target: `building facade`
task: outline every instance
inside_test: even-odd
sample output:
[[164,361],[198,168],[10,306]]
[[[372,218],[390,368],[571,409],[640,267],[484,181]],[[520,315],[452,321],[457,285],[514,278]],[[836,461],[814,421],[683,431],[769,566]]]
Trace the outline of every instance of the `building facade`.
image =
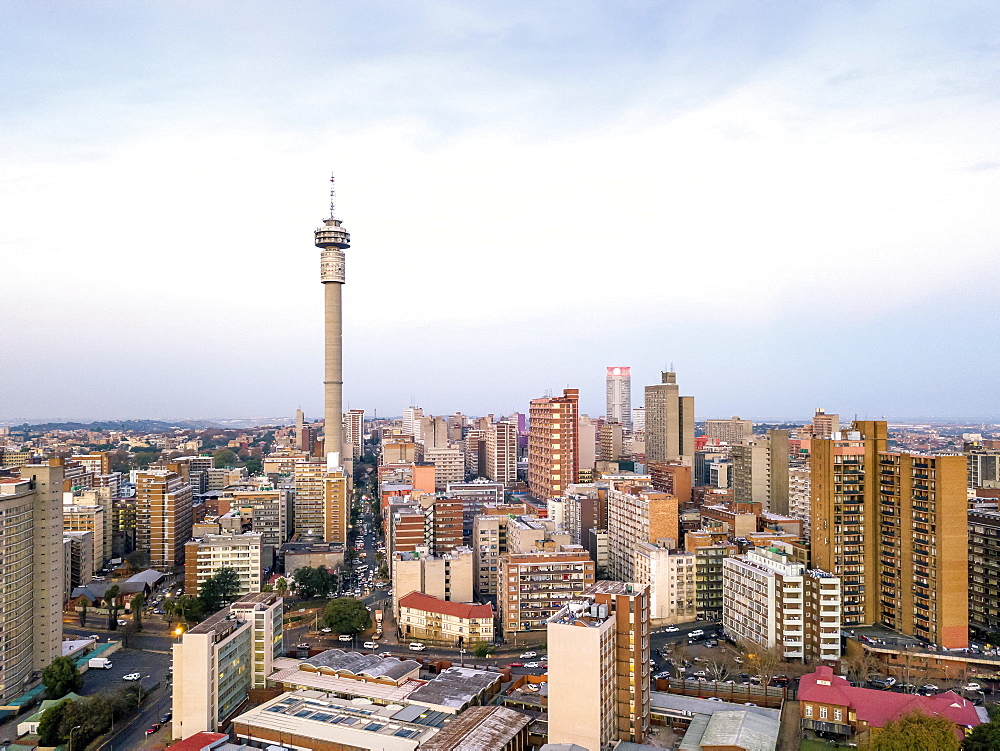
[[398,625],[402,639],[469,649],[482,642],[492,644],[494,640],[494,616],[492,607],[488,604],[474,604],[448,601],[417,592],[412,592],[399,600],[399,614]]
[[529,413],[529,490],[534,498],[541,500],[562,495],[567,486],[577,481],[579,470],[579,444],[578,440],[579,406],[579,389],[565,389],[562,397],[549,397],[532,400]]
[[578,597],[595,582],[595,564],[583,550],[561,551],[501,555],[497,599],[503,631],[509,635],[521,632],[545,631],[547,620],[569,600]]
[[149,551],[149,563],[152,568],[170,568],[184,564],[184,545],[191,536],[193,495],[191,487],[178,473],[168,470],[147,470],[136,473],[136,523],[137,549]]
[[608,525],[608,554],[609,578],[621,581],[636,581],[634,570],[635,546],[641,542],[655,543],[661,540],[673,540],[671,547],[676,547],[679,541],[678,502],[676,497],[655,491],[650,487],[623,485],[607,489]]
[[217,574],[225,567],[236,572],[240,582],[239,596],[261,591],[264,565],[263,552],[263,534],[250,532],[241,534],[209,534],[186,542],[184,588],[187,595],[197,597],[204,582]]
[[631,388],[630,367],[608,367],[606,374],[606,421],[621,424],[627,431],[632,432]]
[[689,465],[693,463],[694,447],[694,396],[680,396],[675,372],[662,372],[661,377],[661,384],[645,387],[645,418],[646,422],[645,437],[646,457],[647,461],[684,461]]

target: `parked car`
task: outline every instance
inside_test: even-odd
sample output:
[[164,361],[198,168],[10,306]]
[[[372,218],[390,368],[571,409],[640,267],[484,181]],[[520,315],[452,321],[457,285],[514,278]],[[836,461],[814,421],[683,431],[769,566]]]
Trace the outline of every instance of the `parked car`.
[[532,662],[528,662],[524,663],[523,667],[528,668],[538,668],[542,665],[539,662],[535,661],[530,661]]
[[688,636],[693,638],[700,637],[704,636],[704,630],[700,629],[696,629],[689,632]]
[[522,662],[517,661],[509,663],[507,667],[513,668],[514,667],[521,668],[519,667],[524,667],[524,663]]
[[123,680],[128,681],[137,681],[141,679],[141,674],[137,672],[127,674],[123,676]]
[[341,634],[338,636],[338,640],[344,642],[348,642],[352,641],[353,637],[349,634]]
[[172,717],[172,711],[167,711],[160,719],[161,725],[166,723],[170,721]]
[[921,692],[931,694],[939,692],[939,687],[933,684],[925,684],[919,688]]
[[537,657],[537,653],[534,651],[528,651],[521,654],[520,657],[522,659],[529,659]]
[[153,725],[146,729],[145,734],[150,735],[156,733],[160,729],[161,725],[158,723],[154,723]]
[[675,626],[667,626],[664,630],[664,632],[669,633],[674,633],[679,631],[679,628]]
[[379,644],[374,641],[367,641],[363,643],[363,648],[373,650],[379,649]]
[[412,651],[424,651],[426,648],[424,644],[418,642],[410,643],[408,648]]
[[710,697],[706,700],[711,701],[718,702],[722,702],[725,700],[724,699],[717,697]]
[[128,625],[128,624],[127,620],[122,619],[118,619],[116,623],[120,626],[124,626]]
[[970,682],[963,686],[963,691],[981,691],[982,687],[980,683],[974,682]]

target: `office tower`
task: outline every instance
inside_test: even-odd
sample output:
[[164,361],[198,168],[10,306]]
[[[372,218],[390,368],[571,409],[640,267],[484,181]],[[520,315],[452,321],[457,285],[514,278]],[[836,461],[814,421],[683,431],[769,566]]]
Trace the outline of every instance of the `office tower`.
[[579,419],[579,389],[564,389],[562,397],[547,397],[532,400],[530,404],[529,437],[529,489],[532,496],[540,500],[562,495],[567,485],[577,482],[579,469],[578,423]]
[[486,475],[489,479],[509,487],[517,482],[517,425],[506,421],[490,424],[486,436]]
[[342,448],[343,429],[342,424],[342,393],[343,389],[342,358],[342,288],[345,282],[345,251],[350,245],[350,235],[335,216],[335,192],[331,189],[330,217],[324,221],[324,226],[315,230],[315,246],[321,249],[321,280],[324,290],[325,333],[324,340],[324,449],[331,467],[338,466],[343,459]]
[[826,439],[812,439],[810,460],[811,550],[813,565],[842,578],[844,626],[879,623],[905,634],[917,636],[950,649],[968,645],[968,534],[966,484],[966,461],[964,456],[927,456],[887,451],[887,424],[882,421],[854,421],[851,431]]
[[632,409],[632,432],[637,435],[644,434],[646,425],[645,414],[645,406],[641,407],[636,407]]
[[295,422],[295,433],[296,445],[301,449],[306,449],[306,448],[303,442],[305,421],[304,413],[302,409],[296,409]]
[[624,485],[619,488],[611,487],[607,491],[609,545],[608,549],[609,578],[619,581],[635,581],[634,558],[636,545],[641,542],[657,543],[662,540],[671,540],[670,547],[677,547],[679,543],[679,526],[678,501],[676,497],[655,491],[650,487]]
[[263,583],[263,536],[259,533],[250,532],[241,534],[208,534],[186,542],[184,585],[185,593],[190,596],[198,596],[206,580],[217,574],[224,568],[234,569],[239,579],[239,596],[260,591]]
[[691,501],[692,497],[692,467],[678,462],[649,462],[646,469],[650,474],[653,489],[676,497],[681,504]]
[[403,409],[402,429],[403,433],[407,435],[416,436],[419,421],[424,415],[423,408],[411,406]]
[[737,641],[755,643],[765,648],[778,650],[785,659],[807,663],[816,660],[834,661],[840,659],[841,605],[841,584],[839,578],[819,569],[809,569],[802,563],[790,559],[790,546],[752,549],[742,556],[727,557],[723,562],[723,626],[727,634]]
[[483,428],[473,428],[467,431],[464,439],[465,461],[465,473],[475,478],[487,477],[487,430]]
[[34,676],[61,654],[64,575],[62,514],[63,469],[58,459],[48,465],[21,465],[19,477],[0,477],[0,561],[3,567],[3,585],[0,592],[0,704],[6,704],[32,686]]
[[551,552],[508,553],[500,556],[500,568],[497,579],[499,619],[504,632],[510,637],[519,632],[545,630],[547,619],[558,611],[568,599],[580,596],[595,580],[595,564],[583,550],[578,548]]
[[662,372],[660,384],[645,387],[646,436],[646,457],[648,461],[683,461],[689,464],[693,463],[694,447],[694,396],[680,396],[675,372]]
[[732,446],[732,483],[735,501],[744,503],[751,502],[760,503],[765,511],[782,514],[788,514],[789,474],[788,445],[789,435],[787,430],[769,430],[767,436]]
[[172,648],[173,689],[172,728],[174,739],[187,738],[199,732],[214,732],[246,702],[252,689],[264,689],[274,661],[283,656],[282,598],[272,593],[259,592],[248,595],[193,627]]
[[967,461],[967,486],[971,491],[980,488],[1000,488],[1000,450],[987,448],[967,443],[962,447]]
[[567,603],[547,621],[548,669],[548,741],[552,744],[570,744],[589,749],[610,748],[614,741],[642,743],[650,727],[649,636],[650,626],[648,586],[636,583],[601,581],[586,590],[583,596]]
[[705,433],[708,437],[717,441],[733,444],[751,440],[753,436],[753,422],[735,416],[728,420],[718,419],[709,419],[705,421]]
[[184,563],[184,545],[191,536],[192,522],[192,488],[176,473],[169,470],[147,470],[138,472],[136,476],[136,519],[137,549],[149,551],[149,562],[151,568],[170,568]]
[[607,399],[606,404],[606,420],[610,422],[616,422],[622,425],[630,433],[632,429],[631,384],[630,367],[607,367],[606,380]]
[[360,409],[351,409],[345,416],[345,438],[347,442],[352,449],[352,454],[355,459],[360,458],[363,452],[364,426],[364,410]]

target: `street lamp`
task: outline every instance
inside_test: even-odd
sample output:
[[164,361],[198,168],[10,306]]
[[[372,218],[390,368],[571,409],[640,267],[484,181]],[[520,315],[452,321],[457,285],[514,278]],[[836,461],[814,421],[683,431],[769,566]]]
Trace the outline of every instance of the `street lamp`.
[[75,730],[80,728],[82,726],[78,725],[71,728],[69,735],[69,751],[72,751],[73,743],[73,734]]
[[184,633],[184,629],[183,627],[179,625],[179,626],[175,628],[173,633],[179,641],[180,639]]

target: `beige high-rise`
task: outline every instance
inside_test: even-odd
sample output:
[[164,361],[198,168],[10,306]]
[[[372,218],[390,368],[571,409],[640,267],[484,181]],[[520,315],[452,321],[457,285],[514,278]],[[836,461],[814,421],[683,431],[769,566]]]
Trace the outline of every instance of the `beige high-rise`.
[[662,383],[645,387],[645,414],[646,426],[645,433],[646,457],[647,461],[683,461],[689,466],[693,464],[694,448],[694,396],[680,396],[675,372],[662,372],[661,377]]
[[192,488],[177,473],[167,470],[149,470],[137,473],[136,488],[136,533],[138,550],[148,550],[151,568],[169,568],[183,564],[184,558],[184,545],[191,538],[192,522]]
[[61,608],[63,600],[64,576],[62,513],[63,468],[60,463],[20,466],[20,477],[0,477],[0,564],[3,576],[0,588],[0,704],[4,704],[33,685],[32,676],[61,654],[62,630]]

